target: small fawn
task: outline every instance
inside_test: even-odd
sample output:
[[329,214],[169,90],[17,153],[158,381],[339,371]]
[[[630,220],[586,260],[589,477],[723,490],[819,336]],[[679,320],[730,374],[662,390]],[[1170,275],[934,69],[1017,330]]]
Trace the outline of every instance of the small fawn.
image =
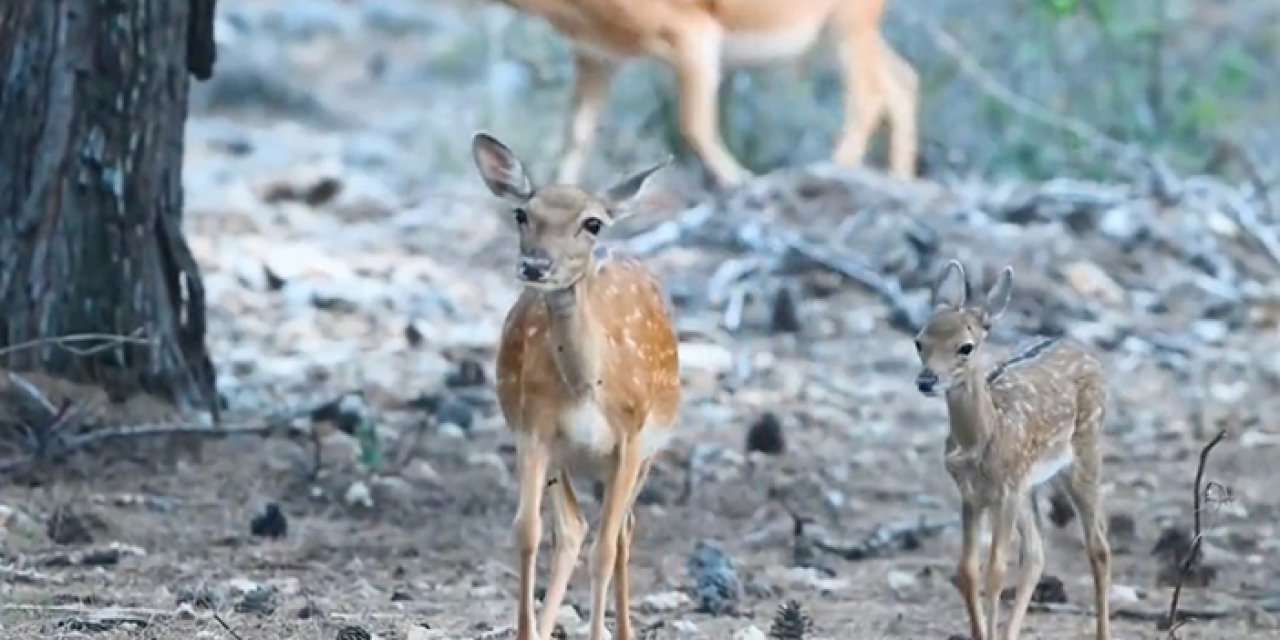
[[[667,164],[668,160],[636,173],[599,195],[563,183],[535,188],[520,160],[500,141],[482,132],[473,138],[473,156],[479,172],[492,193],[508,202],[518,229],[520,253],[516,275],[524,290],[506,317],[497,357],[497,390],[503,415],[516,436],[519,492],[514,528],[519,550],[519,593],[516,640],[549,640],[587,529],[570,479],[570,469],[584,469],[606,482],[599,527],[592,552],[590,640],[603,639],[607,591],[614,580],[616,640],[633,638],[629,612],[629,554],[634,528],[632,504],[649,471],[652,459],[670,438],[680,406],[678,344],[665,295],[658,281],[638,260],[612,253],[596,243],[603,229],[628,213],[630,203],[653,173]],[[555,480],[551,487],[555,550],[540,623],[535,631],[534,575],[541,532],[540,506],[549,476]]]
[[918,77],[912,66],[888,45],[880,31],[886,0],[500,0],[519,11],[544,18],[574,44],[575,78],[570,116],[565,129],[561,160],[556,178],[559,183],[576,183],[586,161],[616,70],[626,58],[654,57],[675,70],[679,97],[679,127],[684,138],[722,187],[735,184],[750,175],[725,147],[718,130],[718,93],[723,65],[756,65],[799,56],[810,48],[825,29],[831,32],[839,48],[845,92],[843,128],[832,158],[841,166],[861,165],[870,137],[885,117],[891,126],[889,165],[893,174],[903,178],[914,177],[917,148]]
[[[967,286],[964,267],[954,259],[947,264],[933,288],[933,314],[914,340],[923,366],[915,381],[919,391],[929,397],[945,394],[950,426],[944,465],[959,488],[962,506],[962,551],[958,566],[958,586],[970,619],[972,640],[995,640],[1000,596],[1012,531],[1016,526],[1020,539],[1020,572],[1005,639],[1015,640],[1044,565],[1043,541],[1031,508],[1030,488],[1050,481],[1061,482],[1079,514],[1092,573],[1096,608],[1096,639],[1110,639],[1108,599],[1111,557],[1099,492],[1100,455],[1098,442],[1104,425],[1107,378],[1100,362],[1075,342],[1056,339],[1041,340],[989,371],[980,364],[980,352],[989,331],[1007,308],[1012,293],[1012,267],[1005,267],[979,307],[966,307]],[[992,539],[985,576],[986,622],[978,595],[978,531],[983,514],[991,515]]]

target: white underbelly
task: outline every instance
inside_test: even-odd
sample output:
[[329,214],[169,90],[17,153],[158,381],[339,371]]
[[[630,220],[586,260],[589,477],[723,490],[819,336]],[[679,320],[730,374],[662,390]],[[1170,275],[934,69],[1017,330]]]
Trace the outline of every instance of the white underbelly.
[[773,31],[737,32],[725,34],[721,49],[722,61],[727,65],[735,66],[754,65],[798,57],[807,51],[817,38],[822,27],[822,22],[809,25],[801,25]]
[[[567,411],[561,418],[561,427],[555,453],[556,465],[589,472],[595,475],[607,474],[615,462],[619,436],[609,424],[604,414],[594,402],[587,401]],[[648,422],[638,434],[636,442],[642,460],[657,454],[668,444],[671,438],[670,426]]]
[[1050,480],[1072,464],[1074,459],[1072,451],[1069,447],[1065,447],[1050,456],[1040,460],[1033,464],[1030,474],[1029,482],[1031,486],[1038,486]]

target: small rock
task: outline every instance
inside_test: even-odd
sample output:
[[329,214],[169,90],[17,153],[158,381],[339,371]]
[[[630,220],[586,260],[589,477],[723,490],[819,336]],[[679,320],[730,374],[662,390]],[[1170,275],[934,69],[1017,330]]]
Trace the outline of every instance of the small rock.
[[406,633],[406,640],[432,640],[444,637],[440,631],[431,629],[419,624],[411,624]]
[[408,602],[413,601],[412,596],[407,592],[399,590],[394,590],[389,598],[393,602]]
[[679,633],[687,635],[694,635],[699,633],[699,629],[694,622],[688,620],[682,619],[672,623],[673,628]]
[[51,515],[46,524],[46,533],[49,539],[55,543],[63,545],[84,544],[91,544],[94,539],[91,529],[105,529],[105,524],[98,517],[92,514],[79,514],[67,508],[58,508]]
[[751,425],[747,433],[746,448],[748,453],[759,451],[766,454],[777,455],[785,452],[785,442],[780,421],[773,412],[766,411]]
[[456,397],[450,395],[441,399],[436,412],[436,419],[438,424],[454,424],[464,430],[468,430],[472,427],[474,420],[474,411],[468,403]]
[[[38,523],[24,512],[15,508],[0,504],[0,533],[34,539],[40,536],[42,531]],[[1,541],[4,536],[0,536]]]
[[244,595],[242,599],[235,605],[235,611],[239,613],[249,613],[266,616],[272,615],[276,608],[276,595],[275,590],[264,586],[259,586]]
[[717,615],[734,611],[743,594],[743,585],[729,557],[715,544],[706,540],[699,540],[695,545],[695,550],[687,562],[688,575],[695,586],[696,599],[699,611]]
[[403,474],[405,478],[412,482],[425,484],[438,485],[442,477],[427,460],[418,459],[409,464],[404,470]]
[[287,519],[276,504],[272,503],[266,506],[264,512],[254,517],[251,522],[251,535],[274,538],[283,538],[287,533]]
[[1118,306],[1124,303],[1125,299],[1124,290],[1099,266],[1090,262],[1080,261],[1067,265],[1063,271],[1067,283],[1080,295],[1096,299],[1108,305]]
[[413,347],[419,347],[424,341],[424,336],[421,331],[414,323],[410,322],[406,326],[404,330],[404,335],[407,343]]
[[1200,319],[1192,322],[1191,327],[1192,332],[1203,341],[1210,344],[1221,344],[1230,332],[1227,323],[1218,320],[1204,319]]
[[1112,607],[1116,608],[1135,605],[1139,603],[1143,598],[1137,589],[1132,586],[1120,584],[1112,584],[1109,591],[1108,597]]
[[751,625],[734,633],[733,640],[768,640],[767,636],[760,629],[753,625]]
[[466,439],[467,433],[464,429],[456,424],[450,422],[446,422],[440,424],[437,428],[438,435],[446,439]]
[[411,503],[416,493],[412,486],[403,478],[396,476],[378,476],[373,479],[373,487],[377,492],[379,502],[387,503],[406,504]]
[[890,589],[899,595],[912,590],[918,585],[917,581],[913,573],[899,570],[890,570],[887,575],[887,579]]
[[470,465],[481,468],[486,467],[491,470],[494,476],[500,483],[504,485],[508,483],[510,479],[510,475],[505,463],[501,457],[495,452],[478,452],[470,455],[467,460]]
[[1142,236],[1145,230],[1142,224],[1128,207],[1114,207],[1104,212],[1099,222],[1098,229],[1102,234],[1123,247],[1129,247]]
[[774,297],[771,318],[771,329],[773,333],[797,333],[801,331],[801,323],[797,306],[795,300],[795,295],[791,288],[784,285],[778,289]]
[[652,594],[644,598],[640,604],[642,610],[654,613],[672,611],[686,604],[690,601],[689,597],[680,591],[668,591],[662,593]]
[[350,506],[362,506],[366,508],[372,508],[373,504],[373,499],[372,494],[368,486],[362,481],[357,481],[352,483],[344,495],[344,500]]
[[465,358],[458,363],[456,370],[447,374],[444,380],[446,387],[453,388],[484,386],[487,382],[485,371],[483,365],[475,359]]
[[726,348],[716,344],[704,343],[680,343],[679,348],[679,360],[682,369],[696,370],[720,374],[727,372],[733,367],[733,354]]

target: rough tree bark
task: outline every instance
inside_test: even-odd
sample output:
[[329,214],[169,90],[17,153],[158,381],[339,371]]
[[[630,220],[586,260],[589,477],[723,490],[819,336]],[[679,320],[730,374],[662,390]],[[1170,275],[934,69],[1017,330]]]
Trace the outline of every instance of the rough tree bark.
[[[42,339],[40,346],[12,350],[0,358],[0,365],[16,371],[39,370],[77,382],[102,384],[116,397],[144,391],[188,408],[217,410],[213,368],[206,350],[204,295],[199,272],[182,234],[182,161],[189,72],[201,80],[210,76],[214,60],[213,25],[214,0],[0,0],[0,347]],[[60,336],[87,333],[125,335],[139,332],[149,343],[100,344],[90,356],[79,355],[53,342]]]

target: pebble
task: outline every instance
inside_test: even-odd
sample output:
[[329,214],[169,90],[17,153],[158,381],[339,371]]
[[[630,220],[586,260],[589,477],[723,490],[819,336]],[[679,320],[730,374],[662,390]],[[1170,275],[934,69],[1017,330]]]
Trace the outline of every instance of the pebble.
[[768,639],[764,632],[754,625],[750,625],[734,633],[733,640],[768,640]]
[[362,506],[366,508],[372,508],[373,504],[373,499],[371,491],[366,483],[358,480],[351,484],[344,495],[345,502],[350,506]]
[[674,590],[665,592],[648,595],[641,601],[640,605],[643,610],[651,612],[665,612],[677,609],[691,602],[689,598],[684,592]]

